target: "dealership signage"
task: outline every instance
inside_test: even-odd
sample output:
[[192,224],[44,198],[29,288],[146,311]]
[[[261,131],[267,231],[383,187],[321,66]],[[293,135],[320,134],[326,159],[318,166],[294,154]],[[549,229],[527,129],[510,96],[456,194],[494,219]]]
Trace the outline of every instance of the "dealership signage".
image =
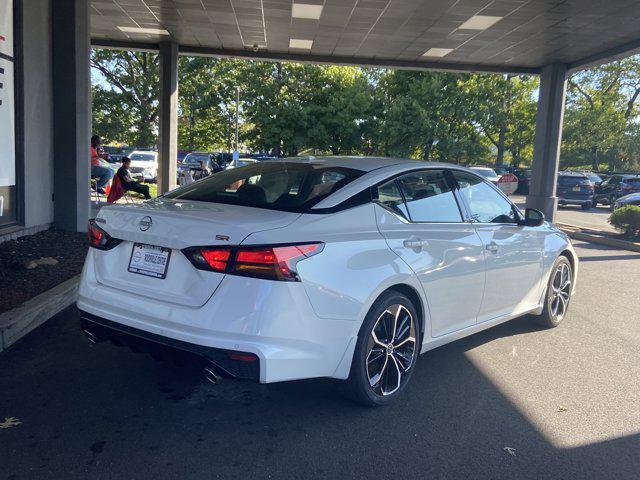
[[15,209],[16,199],[15,186],[16,182],[15,167],[15,128],[14,95],[13,18],[13,0],[0,0],[0,226],[16,221]]

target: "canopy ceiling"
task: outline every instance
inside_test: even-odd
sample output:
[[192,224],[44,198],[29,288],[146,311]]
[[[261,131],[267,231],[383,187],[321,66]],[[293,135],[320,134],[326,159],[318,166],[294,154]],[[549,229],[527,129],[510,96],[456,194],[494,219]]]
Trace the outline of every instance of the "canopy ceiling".
[[640,0],[295,0],[135,0],[91,0],[91,32],[93,44],[99,46],[153,48],[160,42],[170,40],[178,42],[183,53],[241,56],[411,68],[435,68],[458,70],[537,72],[544,65],[555,62],[566,63],[571,68],[628,55],[640,50]]

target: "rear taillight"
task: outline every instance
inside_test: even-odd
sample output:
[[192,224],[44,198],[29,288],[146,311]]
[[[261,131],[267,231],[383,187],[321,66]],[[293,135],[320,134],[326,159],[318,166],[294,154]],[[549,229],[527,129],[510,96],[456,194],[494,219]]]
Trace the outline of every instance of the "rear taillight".
[[104,250],[108,250],[118,245],[121,241],[112,237],[106,232],[98,226],[95,220],[89,220],[88,227],[88,238],[90,246],[97,249]]
[[278,246],[252,247],[198,247],[182,250],[185,255],[196,268],[210,271],[282,281],[300,281],[296,267],[297,263],[304,259],[320,253],[324,245],[323,243],[311,243],[306,244]]

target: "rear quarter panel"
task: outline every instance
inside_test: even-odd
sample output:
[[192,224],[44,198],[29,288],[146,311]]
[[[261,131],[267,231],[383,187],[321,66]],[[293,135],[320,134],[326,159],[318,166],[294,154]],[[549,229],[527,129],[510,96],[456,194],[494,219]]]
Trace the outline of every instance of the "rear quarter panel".
[[407,265],[391,250],[377,229],[373,204],[367,204],[341,212],[330,214],[305,214],[286,228],[250,235],[242,244],[262,244],[308,242],[320,241],[325,243],[324,250],[319,254],[299,262],[297,268],[315,313],[321,318],[353,320],[359,326],[373,303],[384,290],[396,284],[406,284],[421,293],[418,281]]

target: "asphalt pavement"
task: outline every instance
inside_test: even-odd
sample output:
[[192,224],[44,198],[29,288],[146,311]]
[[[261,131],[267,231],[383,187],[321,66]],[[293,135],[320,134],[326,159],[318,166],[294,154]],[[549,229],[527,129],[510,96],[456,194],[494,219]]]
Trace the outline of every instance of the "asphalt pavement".
[[638,478],[640,467],[640,301],[640,254],[576,242],[582,262],[577,295],[573,298],[567,318],[558,329],[541,330],[524,317],[420,356],[412,382],[402,398],[389,407],[368,410],[341,397],[340,383],[324,379],[266,385],[228,381],[216,387],[203,382],[199,373],[183,370],[108,344],[90,345],[79,331],[76,308],[69,308],[0,355],[0,428],[0,464],[0,479],[207,479],[400,478],[617,479]]
[[[572,225],[603,232],[617,232],[608,222],[611,212],[609,206],[599,205],[588,210],[582,210],[580,206],[570,205],[565,206],[558,206],[555,222]],[[526,197],[521,195],[515,195],[510,198],[520,207],[524,208]]]

